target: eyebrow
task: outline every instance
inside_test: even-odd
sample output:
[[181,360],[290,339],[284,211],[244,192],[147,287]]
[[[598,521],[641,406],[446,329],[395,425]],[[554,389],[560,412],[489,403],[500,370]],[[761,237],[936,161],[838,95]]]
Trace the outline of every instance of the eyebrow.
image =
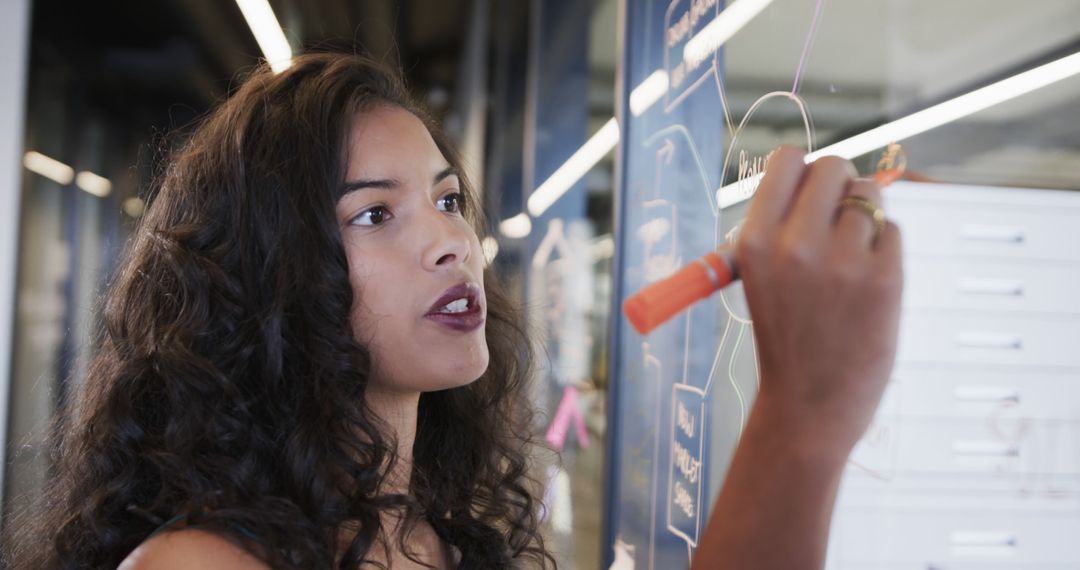
[[[340,188],[340,194],[343,195],[354,191],[371,188],[390,190],[398,188],[402,185],[398,179],[362,179],[345,182]],[[432,185],[437,185],[445,179],[449,177],[458,175],[458,169],[453,166],[448,166],[434,176]]]

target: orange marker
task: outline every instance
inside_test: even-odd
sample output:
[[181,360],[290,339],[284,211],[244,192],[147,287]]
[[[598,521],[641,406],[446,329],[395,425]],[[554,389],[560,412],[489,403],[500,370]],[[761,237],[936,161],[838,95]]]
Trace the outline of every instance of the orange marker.
[[879,187],[883,189],[901,178],[904,174],[904,168],[893,168],[888,170],[882,170],[875,173],[871,178]]
[[[629,321],[640,334],[648,333],[697,301],[707,297],[738,279],[738,269],[734,262],[734,246],[726,242],[713,251],[694,261],[668,277],[649,286],[629,297],[624,303],[623,310]],[[883,189],[900,178],[904,172],[903,166],[877,171],[872,178]]]
[[624,304],[624,313],[637,331],[641,334],[647,334],[655,328],[699,300],[707,297],[737,279],[736,267],[734,263],[733,253],[734,247],[730,244],[722,244],[716,251],[711,252],[689,264],[670,276],[647,287],[627,299]]

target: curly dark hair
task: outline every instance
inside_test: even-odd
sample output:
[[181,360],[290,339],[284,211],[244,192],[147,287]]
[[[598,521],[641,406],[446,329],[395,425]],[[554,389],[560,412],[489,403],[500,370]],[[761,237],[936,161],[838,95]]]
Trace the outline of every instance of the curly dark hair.
[[[530,477],[531,413],[524,393],[533,357],[518,312],[486,269],[490,365],[482,377],[470,385],[421,395],[409,495],[383,495],[379,485],[395,458],[394,438],[364,402],[371,355],[356,342],[349,317],[355,299],[334,207],[341,195],[348,130],[353,116],[379,104],[397,105],[421,118],[449,163],[460,167],[460,159],[425,111],[411,98],[398,72],[367,58],[349,54],[312,53],[296,57],[289,69],[276,75],[264,64],[250,74],[232,97],[214,109],[170,159],[103,300],[100,345],[84,381],[57,419],[53,478],[33,518],[9,524],[17,532],[8,562],[20,568],[114,568],[164,521],[186,514],[188,524],[219,533],[274,567],[358,568],[383,537],[379,513],[400,508],[408,521],[427,520],[440,538],[460,552],[460,568],[495,568],[554,565],[540,535],[535,481]],[[338,545],[339,530],[356,526],[359,530],[343,553]],[[485,234],[482,217],[474,207],[467,215],[479,235]],[[460,180],[468,202],[475,194],[464,177]]]

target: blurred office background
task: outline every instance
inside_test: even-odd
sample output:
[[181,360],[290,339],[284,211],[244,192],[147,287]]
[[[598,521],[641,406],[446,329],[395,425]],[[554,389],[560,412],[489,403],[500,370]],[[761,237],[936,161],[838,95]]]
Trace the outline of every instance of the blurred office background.
[[[490,214],[492,227],[520,213],[537,164],[560,162],[590,134],[590,117],[598,125],[614,114],[616,0],[541,2],[502,0],[272,0],[268,3],[213,0],[110,0],[102,3],[67,0],[4,0],[0,133],[0,225],[3,229],[0,297],[0,381],[7,443],[3,474],[3,512],[20,507],[39,490],[50,468],[43,443],[51,416],[82,377],[95,347],[96,304],[128,236],[140,217],[162,161],[214,104],[228,96],[244,73],[266,58],[313,49],[363,52],[399,65],[416,97],[425,102],[461,147]],[[537,475],[560,488],[550,493],[549,531],[563,565],[592,568],[600,564],[601,471],[603,448],[603,349],[604,311],[580,323],[596,328],[595,353],[584,354],[586,366],[572,381],[592,445],[580,446],[575,428],[560,445],[562,456],[546,455]],[[611,233],[612,164],[610,154],[590,177],[579,214],[594,237]],[[520,269],[532,246],[524,233],[484,244],[523,299],[526,285]],[[542,378],[534,395],[545,411],[536,428],[543,438],[567,382]],[[537,99],[556,91],[565,93],[558,103],[565,117],[554,133],[539,114],[558,110]],[[277,24],[259,15],[269,5]]]
[[[599,568],[612,557],[611,539],[602,532],[605,496],[620,464],[606,464],[613,258],[616,251],[616,140],[613,119],[634,86],[623,83],[623,0],[269,0],[275,21],[258,18],[254,0],[3,0],[0,4],[0,398],[0,437],[6,444],[2,475],[5,514],[37,492],[50,469],[43,445],[50,417],[81,377],[94,350],[95,303],[141,211],[162,160],[207,110],[235,89],[238,78],[274,49],[294,53],[316,48],[361,51],[388,59],[403,69],[416,96],[425,101],[460,146],[482,195],[496,239],[484,244],[493,262],[522,300],[550,365],[542,369],[533,396],[543,412],[536,433],[560,453],[543,455],[539,474],[547,486],[547,532],[562,568]],[[816,43],[805,32],[817,23],[813,2],[778,0],[726,46],[723,61],[726,113],[737,123],[763,93],[789,88],[798,63],[818,147],[1078,50],[1077,5],[1070,0],[1031,3],[833,0],[827,4]],[[1080,190],[1080,82],[1075,78],[919,136],[908,157],[917,176],[937,182]],[[780,139],[801,134],[802,122],[789,114],[763,112],[741,134],[750,154],[762,154]],[[583,146],[592,150],[552,204],[538,206],[528,199]],[[853,29],[881,32],[857,50],[841,40]],[[1076,319],[1076,302],[1042,309],[1054,319]],[[1076,364],[1069,364],[1061,377],[1076,379]],[[717,12],[724,3],[694,2]],[[711,119],[723,130],[721,109]],[[1061,414],[1047,420],[1074,422]]]

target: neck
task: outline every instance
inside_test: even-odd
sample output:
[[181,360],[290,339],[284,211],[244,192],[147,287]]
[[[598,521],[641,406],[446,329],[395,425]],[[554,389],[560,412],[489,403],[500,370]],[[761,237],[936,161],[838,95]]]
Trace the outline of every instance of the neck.
[[387,434],[396,444],[395,448],[397,459],[385,479],[384,486],[380,491],[384,493],[409,494],[413,461],[413,448],[415,441],[420,393],[392,391],[369,385],[366,395],[367,407],[376,414],[389,430]]
[[[386,435],[394,444],[397,459],[386,476],[378,493],[409,495],[413,462],[413,448],[416,436],[420,393],[387,390],[371,382],[366,390],[365,399],[368,409],[374,413],[387,431]],[[397,540],[402,530],[402,513],[394,510],[380,512],[384,542],[381,547],[373,547],[367,558],[374,561],[383,562],[389,567],[395,562],[410,567],[414,566],[398,549]],[[420,521],[411,530],[409,537],[410,547],[415,548],[420,556],[435,568],[450,567],[447,562],[449,554],[439,538],[426,522]],[[347,548],[356,532],[356,527],[343,527],[339,539],[342,549]]]

